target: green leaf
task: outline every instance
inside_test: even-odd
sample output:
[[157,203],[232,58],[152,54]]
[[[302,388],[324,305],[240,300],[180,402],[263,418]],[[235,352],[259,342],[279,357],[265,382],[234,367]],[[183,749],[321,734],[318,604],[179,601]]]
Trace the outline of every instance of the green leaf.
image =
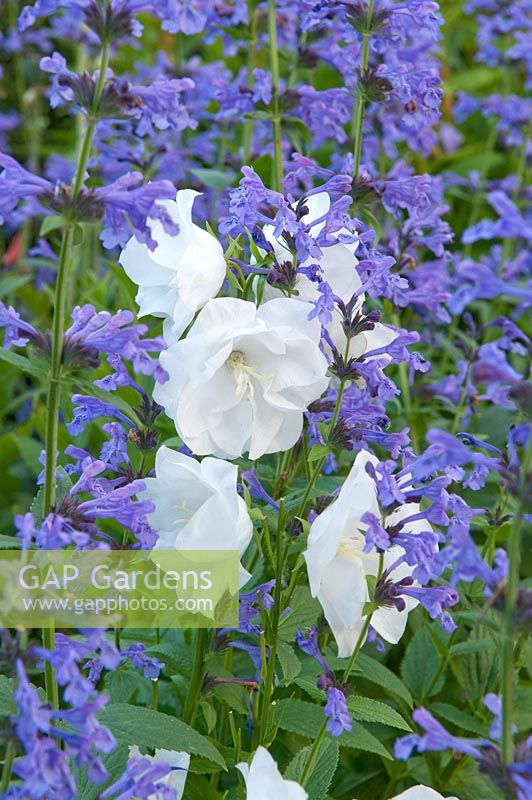
[[483,67],[470,67],[466,70],[462,70],[450,76],[446,83],[447,87],[453,92],[460,91],[468,92],[473,92],[481,90],[488,86],[493,85],[497,82],[500,73],[495,69]]
[[530,685],[517,686],[516,693],[514,715],[514,720],[519,732],[529,732],[530,728],[530,723],[532,719],[532,686]]
[[321,614],[321,607],[318,601],[311,597],[308,587],[301,586],[297,586],[291,598],[288,611],[283,617],[279,626],[279,638],[285,641],[293,642],[298,630],[303,627],[312,627],[315,623]]
[[3,718],[9,715],[13,712],[13,697],[15,689],[15,685],[14,680],[3,675],[0,675],[0,718]]
[[440,656],[429,633],[425,628],[421,628],[414,635],[407,649],[401,665],[401,676],[415,697],[419,700],[423,700],[427,697],[431,696],[441,689],[443,677],[436,679],[440,664]]
[[188,170],[206,186],[218,190],[223,190],[230,186],[234,181],[236,176],[234,172],[230,171],[224,171],[216,169],[194,168],[195,169]]
[[0,534],[0,550],[16,550],[21,549],[21,544],[20,540],[16,537],[3,534]]
[[492,782],[479,773],[477,763],[472,759],[467,757],[462,759],[461,763],[453,770],[452,776],[449,782],[445,788],[445,796],[450,795],[455,795],[463,800],[504,800],[504,795],[495,786]]
[[32,279],[32,275],[4,275],[0,280],[0,298],[3,298],[11,294],[19,288],[25,285]]
[[[498,692],[500,669],[500,656],[498,648],[486,649],[482,645],[481,649],[475,649],[459,657],[454,657],[451,661],[451,667],[461,687],[466,694],[470,703],[482,707],[484,697],[488,692]],[[485,624],[477,628],[472,628],[469,637],[471,644],[478,644],[486,640],[489,629]]]
[[79,246],[83,243],[85,235],[83,227],[78,224],[74,228],[73,233],[73,237],[72,241],[74,246]]
[[124,743],[129,745],[136,744],[141,747],[160,748],[187,752],[205,758],[224,769],[226,768],[225,761],[219,752],[208,739],[180,720],[160,712],[154,710],[121,703],[113,703],[106,707],[99,715],[100,722],[108,727],[120,743]]
[[386,691],[387,694],[391,694],[405,701],[409,707],[413,707],[413,702],[411,694],[405,683],[389,669],[378,661],[371,657],[363,653],[359,653],[355,665],[355,675],[358,674],[366,680],[376,684]]
[[476,653],[482,650],[493,650],[495,647],[495,640],[483,638],[485,639],[478,639],[470,641],[461,642],[451,646],[450,652],[451,656],[466,655],[472,653]]
[[163,672],[170,676],[178,674],[187,676],[191,673],[192,667],[192,654],[187,650],[177,644],[163,643],[149,646],[146,650],[147,655],[160,659],[165,665]]
[[[314,739],[321,727],[324,719],[324,712],[323,707],[293,698],[284,698],[276,702],[276,711],[277,723],[281,729],[298,734],[307,738]],[[390,755],[386,749],[376,737],[356,722],[352,722],[352,731],[342,733],[337,739],[339,745],[374,753],[390,760]]]
[[46,216],[42,221],[39,233],[40,236],[45,236],[51,232],[60,228],[64,227],[67,221],[64,216],[59,214],[55,215]]
[[354,718],[363,722],[377,723],[407,731],[412,731],[411,727],[398,712],[386,704],[373,699],[360,696],[351,696],[348,701],[348,707]]
[[290,645],[280,640],[277,645],[277,654],[283,674],[283,681],[287,683],[292,682],[294,678],[298,676],[301,671],[301,662]]
[[318,444],[313,446],[309,452],[308,457],[308,461],[311,462],[319,460],[326,457],[330,452],[330,448],[326,445],[322,444]]
[[200,702],[200,707],[207,727],[207,731],[210,733],[213,731],[216,725],[217,718],[217,714],[215,709],[212,704],[206,701]]
[[0,359],[22,370],[23,372],[37,376],[42,380],[46,379],[48,374],[46,370],[42,367],[23,356],[10,350],[0,349]]
[[105,789],[110,786],[123,776],[126,764],[128,759],[129,749],[126,745],[120,745],[110,754],[103,758],[104,765],[108,772],[108,777],[105,782],[101,784],[97,784],[87,776],[86,770],[74,769],[74,774],[76,775],[77,789],[76,797],[80,800],[98,800]]
[[[59,503],[68,493],[72,487],[72,480],[61,466],[57,470],[60,474],[57,480],[56,491],[56,503]],[[40,525],[44,518],[44,510],[43,506],[44,498],[44,486],[41,486],[34,498],[30,507],[30,512],[34,515],[36,526]]]
[[[309,800],[324,800],[334,777],[339,759],[339,747],[337,741],[333,739],[324,739],[318,750],[313,768],[305,784],[305,788],[309,796]],[[302,778],[306,763],[311,749],[311,744],[297,753],[288,766],[284,776],[287,779],[300,782]]]
[[137,671],[130,669],[120,669],[109,672],[105,675],[104,684],[105,690],[108,695],[112,703],[125,703],[130,700],[134,692],[142,686],[143,680]]
[[13,441],[19,452],[22,460],[35,476],[37,477],[42,468],[39,462],[39,457],[42,450],[42,443],[29,436],[22,435],[19,430],[12,435]]
[[430,711],[447,722],[450,722],[461,729],[466,730],[481,736],[487,738],[489,734],[488,726],[484,723],[452,705],[445,703],[434,702],[429,705]]

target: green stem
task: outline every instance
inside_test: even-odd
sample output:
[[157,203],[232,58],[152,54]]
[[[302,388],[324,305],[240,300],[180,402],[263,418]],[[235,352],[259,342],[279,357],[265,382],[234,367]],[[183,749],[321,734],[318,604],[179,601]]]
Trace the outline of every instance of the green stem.
[[[359,83],[356,98],[352,126],[352,135],[354,142],[354,178],[358,175],[361,159],[363,133],[363,129],[366,101],[364,92]],[[369,41],[371,25],[373,13],[374,0],[369,0],[367,14],[365,29],[362,34],[363,38],[360,71],[360,78],[363,78],[367,69],[369,60]]]
[[[253,0],[248,0],[248,13],[250,21],[250,36],[247,67],[247,85],[251,90],[253,83],[253,72],[255,65],[256,49],[258,38],[258,12],[253,7]],[[244,122],[243,131],[243,160],[244,164],[249,164],[251,157],[253,130],[254,124],[252,118],[246,118]]]
[[275,663],[277,652],[278,629],[281,615],[282,595],[282,578],[285,564],[286,550],[284,539],[286,516],[282,499],[279,512],[276,546],[275,581],[272,611],[267,625],[268,641],[268,656],[266,660],[266,673],[263,687],[261,709],[259,720],[258,744],[264,744],[270,729],[271,700],[274,688],[275,676]]
[[[45,689],[48,702],[53,709],[59,709],[59,694],[55,671],[49,661],[45,659]],[[42,629],[43,647],[49,651],[55,650],[55,628],[51,619],[48,627]]]
[[[312,773],[320,747],[326,734],[327,719],[324,719],[310,751],[304,767],[300,783],[304,786]],[[364,643],[371,620],[372,616],[371,614],[365,619],[364,625],[358,638],[352,655],[343,674],[342,681],[345,683],[349,678],[359,652]]]
[[[351,656],[345,669],[342,678],[342,683],[345,684],[349,679],[359,653],[366,639],[368,629],[372,619],[373,612],[367,615]],[[310,776],[314,766],[320,746],[325,736],[327,720],[324,720],[311,749],[303,771],[301,782],[303,786]],[[377,583],[382,575],[384,565],[384,553],[380,553],[377,577]]]
[[[491,163],[489,156],[491,155],[497,140],[497,130],[495,124],[492,122],[486,141],[484,152],[485,156],[482,163],[478,180],[478,188],[474,195],[474,197],[469,218],[467,222],[466,228],[470,228],[478,221],[482,204],[483,196],[482,189],[490,171]],[[467,243],[464,248],[464,254],[467,258],[471,255],[473,243]]]
[[158,710],[159,688],[158,679],[154,679],[152,682],[153,693],[152,700],[152,710]]
[[502,741],[501,745],[503,762],[510,765],[514,759],[514,743],[513,720],[514,690],[515,675],[514,662],[514,647],[515,643],[514,628],[519,588],[521,553],[522,531],[524,511],[524,500],[532,459],[532,438],[531,436],[522,468],[519,505],[510,532],[508,551],[509,566],[505,597],[504,618],[504,633],[502,659],[501,692],[502,696]]
[[[524,141],[522,146],[518,165],[515,176],[515,182],[511,197],[514,203],[518,203],[517,202],[525,174],[526,168],[528,150],[530,139],[530,134],[528,131],[524,137]],[[512,257],[515,250],[516,242],[515,237],[508,237],[504,240],[499,269],[499,276],[501,276],[506,264]]]
[[72,227],[69,225],[64,229],[58,263],[55,292],[52,338],[51,363],[50,367],[46,408],[45,449],[46,456],[43,494],[43,507],[45,515],[55,504],[58,428],[58,415],[60,400],[61,384],[61,370],[62,352],[68,267],[73,235]]
[[472,368],[472,363],[470,362],[467,368],[461,393],[458,405],[456,409],[451,428],[451,432],[454,436],[457,433],[461,418],[466,408],[468,391]]
[[504,633],[502,663],[501,691],[502,695],[502,753],[504,764],[512,764],[514,751],[513,730],[514,670],[514,620],[519,587],[520,548],[521,542],[522,511],[515,518],[510,537],[509,554],[509,571],[506,592],[504,620]]
[[283,164],[281,121],[279,99],[279,88],[280,78],[279,59],[277,37],[276,14],[275,0],[269,0],[268,9],[268,24],[270,67],[272,79],[272,104],[273,114],[272,118],[273,134],[273,163],[272,186],[275,191],[282,192]]
[[[301,517],[303,516],[309,498],[327,457],[327,455],[318,460],[309,480],[301,503],[296,516]],[[346,385],[346,379],[341,379],[336,400],[335,406],[329,427],[328,440],[331,437],[337,422]],[[350,344],[350,340],[348,337],[344,354],[344,361],[347,365],[349,358]]]
[[[52,332],[51,361],[46,412],[45,439],[46,456],[43,506],[45,513],[54,506],[55,500],[58,430],[58,417],[60,398],[61,367],[66,299],[70,263],[73,244],[73,225],[69,224],[64,228],[60,251],[55,290]],[[97,113],[103,92],[109,56],[109,45],[105,43],[102,47],[98,78],[93,99],[93,105],[88,123],[78,156],[74,183],[72,191],[72,202],[74,202],[82,187],[86,168],[90,156],[97,119]]]
[[208,648],[209,640],[209,629],[205,628],[200,628],[197,632],[195,652],[191,683],[183,711],[182,718],[185,723],[189,725],[193,725],[196,715],[204,677],[204,663]]
[[[43,509],[45,514],[55,506],[58,435],[58,423],[61,389],[61,373],[66,299],[68,284],[68,276],[74,238],[74,225],[70,223],[64,227],[59,257],[54,299],[50,369],[48,379],[45,432],[45,450],[46,454],[43,493]],[[90,155],[97,118],[97,114],[103,92],[109,55],[109,45],[105,43],[102,47],[98,79],[95,90],[89,123],[79,152],[72,194],[73,203],[83,186],[84,175]],[[48,701],[54,709],[58,707],[58,688],[55,672],[50,664],[46,662],[45,671],[45,684]],[[44,647],[54,650],[55,631],[51,622],[49,628],[43,628],[42,634]]]
[[0,782],[0,796],[4,796],[8,789],[11,775],[15,752],[15,746],[14,739],[11,737],[8,741],[6,746],[4,762],[3,764]]

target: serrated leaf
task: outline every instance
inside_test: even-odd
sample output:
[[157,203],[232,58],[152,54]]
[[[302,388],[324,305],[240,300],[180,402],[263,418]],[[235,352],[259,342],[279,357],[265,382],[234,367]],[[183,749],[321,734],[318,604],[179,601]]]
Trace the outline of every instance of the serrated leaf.
[[[307,738],[313,739],[320,729],[324,718],[324,709],[318,705],[291,698],[284,698],[276,702],[276,717],[279,727],[284,730],[296,733]],[[337,739],[339,745],[374,753],[386,758],[391,758],[390,754],[378,739],[357,722],[352,722],[352,731],[342,733]]]
[[357,659],[354,672],[361,675],[364,679],[378,685],[389,694],[390,694],[405,701],[409,707],[413,707],[413,700],[410,691],[403,681],[384,665],[375,659],[363,653],[359,653]]
[[173,675],[177,674],[184,675],[189,675],[192,669],[192,653],[188,651],[176,644],[164,643],[149,646],[146,650],[147,655],[157,658],[164,663],[163,672],[169,675]]
[[0,675],[0,718],[4,718],[13,712],[13,696],[15,689],[15,685],[13,679],[3,675]]
[[458,728],[466,730],[488,739],[489,731],[488,726],[484,723],[466,713],[460,709],[448,703],[443,703],[435,702],[430,704],[429,709],[432,712],[438,717],[457,726]]
[[126,764],[128,759],[129,749],[126,745],[119,745],[112,753],[104,757],[103,761],[109,777],[102,784],[97,784],[87,776],[86,769],[74,769],[74,773],[76,777],[77,789],[77,796],[78,800],[98,800],[105,789],[110,786],[123,776]]
[[[61,466],[57,470],[58,476],[56,486],[56,503],[59,503],[69,492],[73,485],[70,477]],[[30,507],[30,511],[33,515],[37,526],[41,524],[44,518],[44,510],[43,506],[44,496],[44,486],[42,485],[39,489],[32,502]]]
[[3,534],[0,534],[0,550],[16,550],[21,549],[21,541],[16,537]]
[[187,752],[207,759],[224,769],[226,768],[225,761],[219,752],[208,739],[180,720],[163,713],[154,710],[121,703],[113,703],[106,707],[99,715],[100,722],[109,728],[118,741],[129,745],[136,744],[141,747],[160,748]]
[[386,704],[373,699],[360,696],[353,696],[348,699],[348,707],[354,718],[360,721],[377,723],[407,731],[412,731],[411,727],[401,715],[397,711]]
[[426,628],[421,628],[414,635],[408,646],[401,665],[401,676],[413,694],[418,700],[422,700],[435,694],[442,687],[442,679],[436,677],[440,666],[440,656]]
[[530,728],[530,723],[532,719],[532,685],[517,686],[515,701],[515,705],[513,718],[518,730],[518,731],[529,732]]
[[318,601],[311,597],[309,589],[303,586],[297,586],[291,599],[287,613],[283,615],[278,630],[280,639],[289,642],[293,642],[299,629],[305,627],[311,627],[317,620],[321,613],[321,607]]
[[[497,692],[499,686],[500,664],[500,654],[497,648],[489,649],[481,648],[451,659],[451,666],[462,688],[466,693],[471,703],[481,706],[485,695],[490,692]],[[470,639],[472,643],[486,640],[487,627],[483,624],[480,630],[474,628],[470,633]]]
[[504,796],[502,792],[497,789],[492,781],[480,774],[477,763],[470,758],[463,758],[458,766],[454,769],[450,780],[446,787],[445,796],[450,795],[456,795],[462,800],[503,800]]
[[482,650],[492,650],[496,647],[494,640],[485,638],[469,641],[461,642],[451,646],[450,652],[452,656],[465,655],[478,652]]
[[[309,800],[324,800],[334,777],[339,759],[339,745],[334,739],[324,739],[320,745],[313,768],[304,786],[309,796]],[[311,749],[311,744],[297,753],[288,766],[284,776],[285,778],[299,783],[302,778],[307,760]]]
[[119,669],[106,673],[104,680],[104,688],[112,703],[127,703],[131,698],[134,692],[142,686],[143,680],[139,673],[131,669]]
[[290,645],[280,640],[277,644],[277,654],[281,667],[283,675],[283,680],[288,683],[298,676],[301,670],[301,662]]

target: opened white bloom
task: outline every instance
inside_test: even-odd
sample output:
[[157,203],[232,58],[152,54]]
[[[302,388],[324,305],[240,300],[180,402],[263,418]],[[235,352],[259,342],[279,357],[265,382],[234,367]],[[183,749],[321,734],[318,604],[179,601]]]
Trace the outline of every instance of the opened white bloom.
[[[322,246],[322,255],[318,258],[310,257],[299,267],[304,268],[317,264],[321,271],[321,278],[330,285],[333,294],[347,304],[362,285],[356,266],[359,262],[355,255],[359,242],[345,242],[337,241],[334,245]],[[378,321],[371,330],[363,331],[351,338],[348,356],[358,358],[366,352],[385,346],[394,340],[398,334]],[[305,202],[308,212],[300,219],[310,226],[310,234],[314,237],[318,236],[325,223],[319,220],[326,215],[330,207],[330,197],[326,191],[306,198]],[[318,284],[303,273],[298,273],[294,284],[298,294],[293,297],[305,302],[315,302],[319,297]],[[333,318],[328,327],[328,332],[339,353],[344,354],[347,340],[342,327],[342,319],[339,310],[335,308]],[[282,238],[274,238],[272,226],[265,226],[263,232],[267,240],[273,247],[276,258],[279,263],[292,260],[292,254],[286,242]],[[262,296],[265,301],[282,295],[281,290],[265,282]],[[357,302],[357,309],[361,310],[366,296],[361,292]],[[337,235],[349,232],[345,229],[341,229]]]
[[[174,751],[163,749],[156,749],[154,756],[141,754],[138,746],[134,745],[129,747],[129,758],[143,758],[148,760],[153,763],[163,763],[171,766],[171,771],[165,776],[158,781],[158,785],[171,787],[176,793],[176,800],[181,800],[184,790],[188,770],[190,762],[190,756],[187,752]],[[156,795],[154,794],[148,796],[147,800],[155,799]]]
[[455,797],[450,797],[446,799],[439,793],[433,789],[422,785],[418,785],[408,789],[404,792],[391,799],[394,800],[459,800]]
[[[191,457],[162,446],[156,454],[155,469],[156,477],[143,479],[147,489],[141,495],[155,504],[155,511],[149,514],[149,521],[159,535],[154,550],[238,550],[242,556],[252,537],[252,524],[245,502],[237,493],[237,467],[229,462],[214,458],[205,458],[200,462]],[[249,578],[249,574],[241,567],[240,580],[242,585]]]
[[258,746],[250,765],[243,763],[237,764],[237,768],[243,775],[246,786],[246,800],[306,800],[308,796],[307,792],[297,782],[284,779],[281,775],[274,759],[264,747]]
[[[304,554],[306,562],[311,592],[319,600],[337,643],[339,657],[346,657],[352,654],[364,624],[364,606],[370,599],[367,578],[389,568],[405,551],[395,544],[382,555],[382,569],[380,570],[381,557],[375,548],[365,553],[365,531],[367,527],[360,519],[367,512],[380,516],[375,484],[365,469],[367,462],[378,463],[377,458],[362,450],[358,455],[337,497],[312,523],[308,539],[308,547]],[[404,632],[409,611],[418,604],[413,598],[405,597],[405,609],[401,612],[393,606],[380,607],[372,614],[371,625],[382,638],[391,643],[397,643]],[[386,518],[385,524],[392,525],[407,517],[419,512],[419,504],[411,503],[404,505]],[[412,574],[412,568],[402,563],[389,574],[392,580],[397,581]],[[431,528],[424,519],[409,523],[409,533],[417,533]]]
[[177,191],[176,201],[160,200],[161,204],[180,229],[176,236],[166,232],[161,222],[157,220],[148,220],[152,237],[158,244],[153,251],[133,237],[129,240],[120,257],[120,261],[126,273],[139,287],[136,299],[139,306],[139,316],[152,315],[169,319],[166,328],[172,338],[178,338],[200,308],[220,290],[226,274],[226,265],[222,247],[212,235],[192,222],[192,206],[199,193],[188,189]]
[[275,299],[257,308],[253,303],[233,298],[219,298],[210,301],[199,314],[187,337],[161,353],[160,360],[169,377],[168,381],[155,387],[154,398],[174,421],[179,435],[194,453],[236,458],[248,451],[251,460],[264,454],[287,450],[295,444],[302,432],[303,412],[328,387],[327,362],[319,348],[320,325],[317,319],[308,320],[310,306],[288,298]]

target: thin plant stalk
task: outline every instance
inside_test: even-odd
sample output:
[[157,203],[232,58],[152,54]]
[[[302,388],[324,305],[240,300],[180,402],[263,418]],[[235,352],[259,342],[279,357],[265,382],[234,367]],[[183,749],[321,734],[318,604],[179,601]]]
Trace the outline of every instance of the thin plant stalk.
[[282,588],[282,578],[285,564],[286,548],[284,540],[286,523],[286,515],[282,499],[279,512],[276,546],[276,559],[274,595],[272,611],[267,628],[268,636],[268,657],[264,659],[265,668],[264,689],[262,695],[262,701],[259,719],[259,727],[258,732],[259,744],[264,744],[269,731],[269,725],[271,706],[271,698],[274,690],[275,674],[275,663],[277,652],[278,631],[281,614]]
[[[312,746],[305,764],[301,778],[301,783],[304,787],[312,773],[321,745],[325,737],[326,733],[327,720],[324,719]],[[359,652],[364,643],[369,625],[371,621],[371,614],[366,619],[365,623],[356,643],[355,648],[346,668],[343,675],[343,682],[347,680],[354,665]]]
[[[45,430],[45,450],[46,454],[43,493],[43,510],[45,515],[56,505],[56,481],[58,434],[58,424],[61,390],[61,377],[63,341],[68,283],[73,251],[75,225],[69,223],[64,227],[59,257],[54,299],[50,369],[48,377]],[[72,194],[73,203],[83,186],[85,172],[91,152],[99,107],[104,87],[109,55],[109,45],[105,42],[102,46],[98,79],[96,85],[91,113],[79,151]],[[47,661],[45,669],[45,686],[47,698],[52,707],[57,708],[59,704],[57,680],[52,666]],[[52,651],[55,643],[55,629],[51,620],[48,628],[43,628],[42,634],[44,647]]]
[[[256,49],[258,38],[258,11],[253,8],[253,2],[248,2],[248,13],[250,20],[250,36],[247,67],[247,85],[251,90],[253,82],[253,72],[255,67]],[[253,119],[249,118],[244,119],[243,130],[243,154],[244,164],[249,164],[251,157],[253,130],[254,126]]]
[[[359,84],[357,91],[352,126],[352,135],[354,143],[354,177],[358,175],[360,167],[362,149],[363,129],[366,104],[366,99],[363,91]],[[365,29],[362,34],[363,38],[360,71],[361,79],[367,70],[369,59],[369,40],[371,29],[371,24],[373,13],[374,0],[369,0],[368,5]]]
[[268,9],[268,26],[270,66],[272,81],[272,109],[273,113],[272,117],[273,135],[273,163],[272,186],[275,191],[282,192],[283,165],[281,119],[280,112],[279,93],[280,75],[277,33],[276,13],[275,0],[269,0]]
[[[359,653],[366,639],[367,633],[373,616],[373,612],[367,615],[351,656],[342,675],[342,683],[346,683],[349,679]],[[310,776],[312,772],[319,750],[326,733],[327,720],[325,719],[322,724],[310,751],[303,772],[301,782],[303,786]],[[380,553],[377,577],[377,582],[382,575],[384,564],[384,554]]]
[[195,720],[202,687],[204,678],[204,665],[205,659],[208,649],[210,634],[209,629],[205,628],[201,628],[197,631],[195,651],[191,682],[183,711],[182,718],[185,723],[189,725],[193,725]]
[[515,647],[515,620],[519,590],[523,520],[525,511],[523,498],[527,489],[527,483],[532,465],[532,437],[530,437],[522,468],[521,479],[519,505],[511,526],[508,549],[508,576],[505,595],[501,686],[502,704],[502,730],[501,745],[503,762],[510,765],[514,759],[514,741],[513,716],[515,677],[514,651]]

